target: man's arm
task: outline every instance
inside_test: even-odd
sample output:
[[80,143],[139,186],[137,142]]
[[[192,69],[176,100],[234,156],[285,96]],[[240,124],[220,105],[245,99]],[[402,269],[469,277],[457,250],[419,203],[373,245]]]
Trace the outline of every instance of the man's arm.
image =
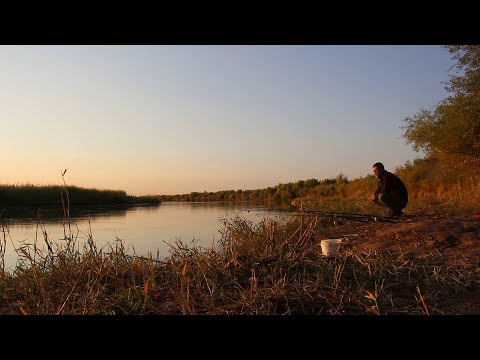
[[381,191],[380,181],[379,183],[378,181],[378,185],[373,195],[370,196],[370,201],[374,203],[376,203],[378,199],[378,195]]

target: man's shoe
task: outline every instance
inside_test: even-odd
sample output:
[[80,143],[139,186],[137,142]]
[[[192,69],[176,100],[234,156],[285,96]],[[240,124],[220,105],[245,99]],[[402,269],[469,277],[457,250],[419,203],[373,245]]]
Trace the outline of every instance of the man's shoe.
[[399,217],[403,214],[402,210],[398,210],[390,209],[387,214],[386,217]]
[[399,217],[403,214],[402,210],[394,210],[392,216],[393,217]]

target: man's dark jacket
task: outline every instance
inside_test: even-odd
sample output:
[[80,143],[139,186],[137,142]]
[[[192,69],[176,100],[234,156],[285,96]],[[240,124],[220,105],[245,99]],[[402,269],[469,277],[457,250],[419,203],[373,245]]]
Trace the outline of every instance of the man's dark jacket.
[[381,176],[378,180],[378,186],[375,192],[375,198],[377,199],[379,193],[384,193],[393,195],[397,194],[402,201],[406,204],[408,201],[408,193],[406,188],[403,182],[397,176],[390,172],[384,170]]

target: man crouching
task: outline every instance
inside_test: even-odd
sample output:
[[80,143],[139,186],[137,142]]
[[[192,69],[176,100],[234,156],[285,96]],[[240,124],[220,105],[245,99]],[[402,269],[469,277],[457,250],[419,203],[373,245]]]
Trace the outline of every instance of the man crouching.
[[383,164],[378,162],[373,165],[373,171],[378,181],[378,186],[373,195],[370,196],[370,201],[379,205],[389,208],[388,217],[395,217],[403,215],[402,209],[405,208],[408,202],[408,192],[403,182],[397,176],[390,172],[386,171]]

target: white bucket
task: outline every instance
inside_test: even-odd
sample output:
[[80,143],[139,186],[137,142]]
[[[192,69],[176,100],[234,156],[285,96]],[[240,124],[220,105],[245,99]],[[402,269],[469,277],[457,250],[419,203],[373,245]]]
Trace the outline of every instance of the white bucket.
[[337,255],[342,239],[326,239],[321,241],[321,245],[322,253],[325,256],[330,257],[334,257]]

